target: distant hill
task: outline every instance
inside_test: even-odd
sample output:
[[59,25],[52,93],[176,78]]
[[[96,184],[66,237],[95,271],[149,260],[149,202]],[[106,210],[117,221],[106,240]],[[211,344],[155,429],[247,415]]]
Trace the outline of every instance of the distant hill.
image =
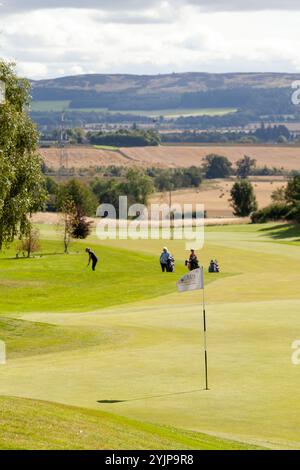
[[125,75],[119,74],[110,75],[102,74],[93,74],[73,76],[69,76],[60,78],[36,81],[32,81],[34,94],[39,95],[45,93],[51,94],[59,90],[64,90],[70,92],[79,91],[86,92],[90,91],[101,93],[134,93],[145,96],[163,92],[173,94],[214,90],[224,90],[247,87],[252,88],[289,88],[294,80],[300,80],[300,74],[270,73],[240,73],[220,74],[198,73],[189,73],[175,74],[164,75]]
[[33,101],[31,107],[31,116],[40,127],[50,129],[61,126],[61,113],[65,110],[65,124],[69,127],[79,127],[96,123],[104,125],[116,124],[121,125],[135,123],[139,125],[151,126],[155,122],[168,122],[168,128],[179,129],[215,129],[233,127],[241,127],[264,120],[270,122],[300,122],[300,108],[292,104],[291,98],[293,81],[300,80],[300,74],[274,73],[235,73],[227,74],[187,73],[165,75],[82,75],[45,80],[31,81]]
[[187,107],[208,107],[241,106],[243,100],[249,98],[251,89],[253,95],[263,94],[263,91],[290,90],[292,82],[300,79],[300,74],[258,73],[211,74],[203,73],[185,73],[177,74],[149,76],[127,75],[102,75],[98,74],[74,76],[38,81],[32,81],[32,93],[34,101],[70,101],[70,108],[106,108],[114,110],[141,110]]

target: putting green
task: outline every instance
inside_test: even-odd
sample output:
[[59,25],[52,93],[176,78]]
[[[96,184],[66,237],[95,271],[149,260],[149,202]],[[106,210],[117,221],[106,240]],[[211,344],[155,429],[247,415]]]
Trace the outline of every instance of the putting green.
[[[205,276],[208,282],[206,288],[209,347],[209,391],[203,391],[203,351],[201,305],[201,292],[179,294],[175,292],[175,282],[184,269],[180,266],[176,275],[161,275],[156,259],[162,244],[158,241],[111,241],[98,243],[93,236],[89,242],[101,255],[102,262],[96,275],[90,271],[82,272],[81,265],[86,261],[82,254],[50,256],[27,261],[1,260],[0,293],[6,293],[7,301],[2,300],[1,311],[5,313],[0,325],[8,350],[8,365],[0,367],[0,394],[49,401],[117,415],[127,419],[201,433],[211,436],[269,448],[300,448],[300,406],[299,402],[300,368],[291,363],[292,342],[300,338],[299,248],[300,228],[275,225],[265,226],[219,227],[207,229],[205,247],[199,255],[206,267],[211,257],[218,257],[224,275]],[[49,252],[59,250],[56,236],[47,226],[44,246]],[[169,244],[180,265],[186,256],[183,242],[173,240]],[[30,282],[38,282],[38,274],[42,274],[44,297]],[[119,257],[125,261],[113,269],[109,262]],[[80,253],[85,245],[78,243],[72,248]],[[63,267],[67,258],[69,267]]]

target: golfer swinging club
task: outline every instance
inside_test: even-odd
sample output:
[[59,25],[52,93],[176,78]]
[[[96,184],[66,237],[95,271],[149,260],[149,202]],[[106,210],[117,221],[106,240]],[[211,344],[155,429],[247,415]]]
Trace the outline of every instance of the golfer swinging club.
[[94,272],[98,261],[98,259],[96,255],[90,248],[86,248],[86,253],[90,254],[89,255],[89,260],[88,265],[89,267],[91,260],[92,262],[92,269]]

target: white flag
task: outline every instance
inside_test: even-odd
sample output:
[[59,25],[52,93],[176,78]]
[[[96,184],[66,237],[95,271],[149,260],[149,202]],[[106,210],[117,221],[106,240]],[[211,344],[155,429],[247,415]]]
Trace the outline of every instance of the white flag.
[[198,268],[198,269],[191,271],[182,277],[177,283],[177,285],[179,292],[191,291],[195,290],[204,289],[204,277],[203,268]]

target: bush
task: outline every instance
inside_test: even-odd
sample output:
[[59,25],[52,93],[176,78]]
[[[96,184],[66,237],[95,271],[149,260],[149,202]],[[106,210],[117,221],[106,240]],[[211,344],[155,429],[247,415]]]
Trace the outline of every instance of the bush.
[[21,240],[18,246],[18,252],[17,257],[21,251],[23,255],[23,257],[27,256],[27,258],[30,258],[31,254],[34,253],[38,252],[40,250],[39,235],[39,230],[37,229],[33,229],[31,226],[27,233]]
[[255,212],[251,215],[251,219],[252,223],[265,223],[269,221],[273,221],[286,220],[288,216],[291,211],[291,209],[287,204],[283,203],[279,203],[275,204],[272,204],[262,209]]
[[291,209],[287,215],[287,220],[290,220],[295,222],[300,223],[300,204],[297,204]]
[[78,209],[74,213],[71,218],[71,236],[76,239],[85,239],[91,234],[92,226],[93,222],[86,219],[82,212]]

